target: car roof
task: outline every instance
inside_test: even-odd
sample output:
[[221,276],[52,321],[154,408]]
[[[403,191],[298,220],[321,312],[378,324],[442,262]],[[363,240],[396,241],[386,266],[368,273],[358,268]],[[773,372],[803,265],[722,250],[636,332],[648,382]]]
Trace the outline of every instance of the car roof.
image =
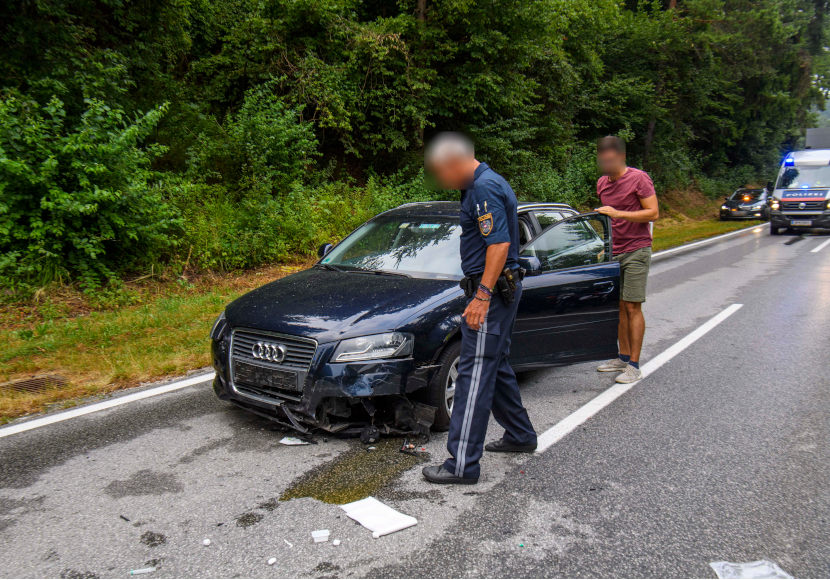
[[[379,215],[402,217],[413,216],[446,217],[458,217],[460,214],[460,202],[448,201],[438,201],[434,202],[415,202],[401,205]],[[528,211],[533,209],[538,210],[542,210],[565,211],[577,213],[575,209],[567,204],[557,203],[525,202],[520,201],[517,205],[518,212]]]
[[803,150],[790,153],[787,157],[793,159],[794,165],[826,165],[830,164],[830,149],[817,149],[815,150]]

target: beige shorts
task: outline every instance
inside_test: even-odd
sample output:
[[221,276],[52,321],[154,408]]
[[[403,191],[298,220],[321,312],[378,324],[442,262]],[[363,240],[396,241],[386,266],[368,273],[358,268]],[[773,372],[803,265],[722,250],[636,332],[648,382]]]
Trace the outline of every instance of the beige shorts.
[[646,288],[652,251],[652,247],[645,247],[634,251],[617,255],[612,258],[620,263],[621,277],[621,300],[629,302],[637,302],[641,303],[646,301]]

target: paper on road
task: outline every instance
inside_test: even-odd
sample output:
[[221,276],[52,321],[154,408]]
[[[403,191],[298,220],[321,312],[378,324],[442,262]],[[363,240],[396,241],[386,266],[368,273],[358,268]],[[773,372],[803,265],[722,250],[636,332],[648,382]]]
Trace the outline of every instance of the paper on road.
[[308,445],[309,443],[298,438],[294,437],[284,437],[278,442],[284,445]]
[[346,512],[348,516],[373,532],[373,537],[377,538],[416,525],[418,522],[416,518],[403,514],[384,504],[373,497],[369,497],[341,506]]
[[745,579],[749,580],[760,579],[792,579],[793,577],[785,572],[776,564],[766,559],[747,563],[734,563],[722,561],[709,563],[720,579]]

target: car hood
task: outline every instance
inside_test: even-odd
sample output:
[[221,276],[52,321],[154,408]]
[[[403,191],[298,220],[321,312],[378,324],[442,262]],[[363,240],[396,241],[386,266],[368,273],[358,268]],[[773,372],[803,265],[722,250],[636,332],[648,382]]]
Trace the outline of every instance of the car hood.
[[757,200],[753,202],[752,201],[748,202],[744,202],[741,200],[728,200],[723,203],[728,207],[733,208],[749,207],[754,206],[758,204],[763,204],[766,203],[762,200]]
[[457,282],[450,280],[440,280],[330,271],[320,268],[313,268],[286,277],[263,286],[244,295],[233,302],[226,308],[226,317],[231,327],[242,327],[308,337],[323,343],[351,337],[393,330],[409,317],[430,304],[460,290]]

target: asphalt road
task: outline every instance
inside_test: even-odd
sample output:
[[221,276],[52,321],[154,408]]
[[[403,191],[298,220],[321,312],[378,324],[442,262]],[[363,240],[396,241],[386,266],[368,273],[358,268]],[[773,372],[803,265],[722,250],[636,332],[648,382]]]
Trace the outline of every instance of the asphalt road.
[[[121,577],[150,563],[159,567],[150,577],[641,577],[715,577],[708,562],[772,559],[795,577],[830,577],[830,440],[830,388],[825,365],[830,344],[830,247],[814,252],[827,236],[770,237],[767,228],[654,260],[645,310],[648,326],[643,362],[650,360],[735,302],[744,306],[545,452],[522,457],[485,455],[479,486],[434,487],[421,480],[420,466],[391,450],[366,451],[358,442],[333,439],[311,446],[284,447],[266,422],[216,400],[207,383],[13,435],[0,438],[0,577]],[[538,432],[546,430],[613,385],[613,373],[597,374],[592,363],[524,374],[520,378],[522,394]],[[417,526],[376,540],[335,506],[306,496],[282,501],[283,494],[325,497],[333,474],[371,472],[370,483],[380,464],[394,472],[368,491],[420,521]],[[424,447],[433,462],[445,458],[445,436],[437,435]],[[313,544],[310,532],[327,528],[343,544]]]

